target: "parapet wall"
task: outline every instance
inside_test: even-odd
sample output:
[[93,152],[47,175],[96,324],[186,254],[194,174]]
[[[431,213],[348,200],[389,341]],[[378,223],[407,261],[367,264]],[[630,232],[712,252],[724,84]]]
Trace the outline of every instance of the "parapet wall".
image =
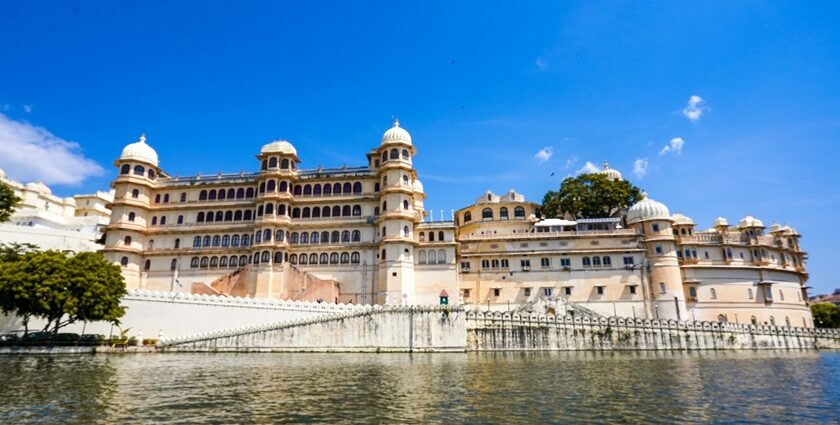
[[249,326],[217,332],[205,333],[187,337],[162,340],[159,348],[164,351],[189,351],[212,352],[240,351],[347,352],[432,352],[465,351],[466,334],[465,313],[462,307],[416,306],[366,306],[356,311],[332,314],[325,316]]
[[467,349],[473,351],[498,351],[623,350],[696,350],[719,349],[812,349],[823,348],[840,349],[840,330],[828,329],[758,326],[711,322],[686,322],[632,319],[628,318],[567,318],[551,316],[472,312],[466,313],[467,339]]

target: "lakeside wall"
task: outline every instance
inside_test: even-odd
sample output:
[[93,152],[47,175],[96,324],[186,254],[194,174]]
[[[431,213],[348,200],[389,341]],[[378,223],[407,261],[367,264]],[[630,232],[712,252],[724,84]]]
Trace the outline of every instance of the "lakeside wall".
[[265,324],[160,341],[159,347],[162,351],[217,352],[237,351],[242,352],[274,352],[278,351],[311,352],[464,352],[467,339],[464,307],[416,306],[366,306],[357,311],[333,314],[320,317]]
[[795,328],[745,325],[726,323],[691,321],[684,322],[634,319],[630,318],[567,318],[552,316],[473,312],[466,313],[467,339],[467,349],[473,351],[566,351],[599,350],[699,350],[734,349],[840,349],[840,329]]

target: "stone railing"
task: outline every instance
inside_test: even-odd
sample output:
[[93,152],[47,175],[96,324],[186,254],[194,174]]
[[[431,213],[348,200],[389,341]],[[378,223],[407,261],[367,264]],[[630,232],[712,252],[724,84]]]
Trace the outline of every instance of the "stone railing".
[[325,314],[357,311],[371,307],[367,305],[321,303],[305,301],[296,301],[260,298],[242,298],[238,297],[180,293],[176,292],[165,292],[138,290],[130,290],[124,299],[135,301],[141,301],[222,306],[262,309],[289,310],[295,310],[315,312],[320,312]]

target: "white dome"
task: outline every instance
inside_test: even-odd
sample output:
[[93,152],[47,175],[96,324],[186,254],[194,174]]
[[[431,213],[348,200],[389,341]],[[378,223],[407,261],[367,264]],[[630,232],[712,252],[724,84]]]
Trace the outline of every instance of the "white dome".
[[775,223],[770,226],[771,233],[779,232],[783,230],[781,225],[777,223]]
[[695,224],[691,218],[685,215],[678,213],[674,213],[671,218],[674,220],[675,225],[693,225]]
[[759,227],[763,228],[764,226],[762,221],[750,215],[748,215],[739,221],[738,227],[741,228],[755,227]]
[[415,192],[424,193],[424,188],[420,180],[415,180],[413,184],[413,189]]
[[145,135],[141,135],[139,141],[125,146],[120,157],[120,160],[133,160],[140,161],[152,164],[157,167],[159,163],[157,152],[147,144]]
[[44,194],[50,194],[52,193],[50,188],[43,183],[41,182],[31,182],[25,185],[26,189],[32,191]]
[[630,207],[627,214],[627,221],[629,225],[637,222],[656,219],[663,220],[671,220],[671,216],[667,207],[663,204],[647,197],[647,193],[643,192],[642,195],[642,200]]
[[405,142],[411,144],[412,142],[411,135],[404,129],[399,126],[399,121],[395,119],[394,122],[393,127],[389,129],[383,134],[381,142],[384,143],[394,141],[398,141]]
[[264,145],[261,149],[261,153],[277,153],[293,155],[297,156],[297,152],[292,144],[285,140],[276,140]]
[[597,173],[602,174],[607,176],[610,180],[617,181],[622,180],[622,174],[618,170],[610,168],[606,160],[603,165],[603,169]]
[[728,221],[726,218],[722,217],[717,217],[714,222],[714,227],[727,227],[729,226]]

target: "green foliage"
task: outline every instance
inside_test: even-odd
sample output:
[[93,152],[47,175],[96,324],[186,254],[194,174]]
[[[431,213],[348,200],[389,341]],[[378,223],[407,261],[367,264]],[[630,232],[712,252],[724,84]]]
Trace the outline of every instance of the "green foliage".
[[21,200],[20,198],[16,196],[12,188],[4,182],[0,182],[0,223],[8,221],[17,206]]
[[[48,322],[44,329],[57,333],[60,328],[76,321],[106,321],[117,324],[125,312],[119,301],[126,293],[125,284],[118,266],[111,264],[99,254],[88,252],[74,255],[70,253],[51,250],[42,252],[36,251],[26,252],[14,259],[0,262],[0,309],[5,313],[13,312],[22,317],[26,328],[30,317],[42,317]],[[14,258],[15,254],[10,254],[8,258]]]
[[576,177],[568,177],[562,181],[559,191],[548,191],[544,196],[541,211],[548,218],[563,217],[566,213],[575,218],[590,218],[609,217],[619,210],[630,206],[641,199],[641,190],[625,180],[614,181],[601,174],[582,174]]
[[831,303],[815,303],[810,306],[814,321],[815,326],[821,328],[840,328],[840,307]]

